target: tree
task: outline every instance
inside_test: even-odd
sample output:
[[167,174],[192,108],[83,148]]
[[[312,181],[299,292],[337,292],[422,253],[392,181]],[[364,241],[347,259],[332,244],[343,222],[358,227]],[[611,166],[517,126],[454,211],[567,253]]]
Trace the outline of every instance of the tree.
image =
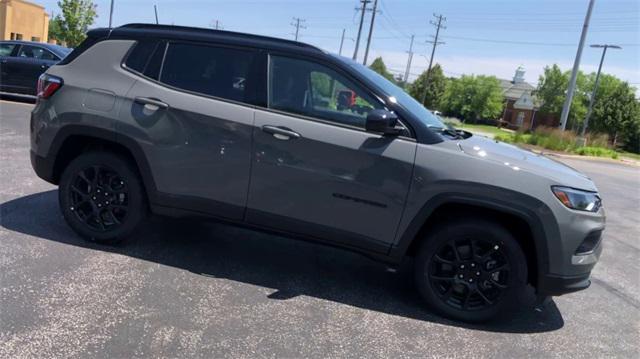
[[[438,64],[432,67],[427,91],[426,100],[423,105],[432,109],[440,109],[440,102],[445,91],[447,80],[440,65]],[[420,102],[423,98],[425,89],[425,85],[427,74],[426,69],[410,86],[408,91],[410,95]]]
[[61,38],[62,40],[61,22],[60,16],[58,15],[50,20],[48,30],[48,35],[49,39],[54,39],[58,41],[62,41]]
[[[624,143],[625,148],[633,152],[640,152],[640,103],[635,97],[635,89],[616,77],[608,74],[601,74],[600,81],[596,95],[595,102],[589,124],[589,132],[607,133],[615,146],[621,141]],[[595,80],[595,73],[588,75],[587,87],[593,88]]]
[[369,68],[381,75],[393,83],[395,83],[395,80],[392,74],[388,71],[386,66],[382,58],[381,57],[377,57],[371,64]]
[[89,26],[93,24],[97,15],[96,10],[96,5],[94,5],[92,0],[62,0],[57,2],[61,10],[62,14],[57,16],[53,19],[54,27],[49,32],[51,36],[64,43],[69,47],[77,47],[85,38]]
[[461,118],[466,121],[476,121],[480,119],[496,119],[502,111],[503,103],[502,91],[499,80],[494,76],[485,76],[463,75],[461,78],[448,81],[441,103],[444,112]]
[[[544,68],[544,72],[539,78],[538,86],[533,93],[542,103],[540,110],[541,113],[554,115],[559,118],[561,114],[570,77],[570,71],[563,72],[556,63],[550,67],[548,66]],[[587,84],[586,77],[583,72],[579,72],[576,84],[576,90],[572,102],[568,120],[567,127],[577,129],[582,123],[587,111],[588,98],[587,94],[591,91],[586,91]]]

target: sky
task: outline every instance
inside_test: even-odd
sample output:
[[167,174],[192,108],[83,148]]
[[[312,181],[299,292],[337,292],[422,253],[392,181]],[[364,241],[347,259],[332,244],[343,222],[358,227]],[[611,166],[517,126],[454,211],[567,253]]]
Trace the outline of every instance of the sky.
[[[381,55],[392,73],[404,73],[406,67],[411,35],[415,35],[410,81],[427,68],[432,45],[425,42],[435,36],[434,14],[442,14],[446,19],[438,41],[446,42],[436,48],[434,63],[440,63],[447,76],[458,77],[462,74],[494,75],[500,78],[510,79],[519,65],[526,70],[525,79],[535,85],[545,66],[556,63],[564,70],[570,70],[573,64],[589,0],[378,0],[378,11],[376,16],[368,62]],[[342,55],[352,57],[359,24],[358,0],[172,0],[115,0],[113,26],[134,22],[155,22],[153,6],[157,4],[159,23],[212,28],[216,22],[226,30],[244,32],[293,39],[293,18],[302,18],[304,27],[300,29],[300,40],[334,53],[338,52],[343,28],[346,32]],[[587,72],[596,72],[602,51],[587,45],[604,43],[622,45],[622,50],[608,50],[602,72],[614,74],[640,90],[640,0],[596,0],[581,62],[580,70]],[[94,27],[108,27],[110,0],[94,0],[98,14]],[[364,25],[358,60],[362,61],[371,15],[368,11]],[[46,7],[49,13],[59,13],[56,0],[33,0]]]

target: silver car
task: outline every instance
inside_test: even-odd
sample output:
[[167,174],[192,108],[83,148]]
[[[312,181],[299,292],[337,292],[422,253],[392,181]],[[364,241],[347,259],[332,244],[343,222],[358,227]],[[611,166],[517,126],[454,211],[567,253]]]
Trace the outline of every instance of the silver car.
[[408,255],[415,262],[415,285],[430,307],[446,316],[468,321],[484,321],[517,306],[519,293],[531,284],[542,298],[588,288],[590,272],[601,254],[605,215],[596,186],[587,176],[543,156],[448,127],[405,92],[366,67],[299,42],[223,31],[158,25],[131,24],[117,28],[91,30],[86,41],[40,78],[38,102],[31,117],[31,155],[33,167],[40,177],[59,186],[60,209],[69,225],[84,238],[101,243],[114,243],[132,235],[149,212],[160,215],[205,217],[353,250],[395,267]]

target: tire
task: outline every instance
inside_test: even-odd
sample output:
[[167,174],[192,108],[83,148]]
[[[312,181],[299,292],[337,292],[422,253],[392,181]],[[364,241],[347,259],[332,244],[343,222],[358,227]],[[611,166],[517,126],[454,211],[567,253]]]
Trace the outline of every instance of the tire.
[[416,287],[428,305],[440,314],[453,319],[469,322],[481,322],[489,320],[500,314],[511,312],[519,302],[527,281],[527,270],[526,259],[518,243],[510,232],[497,223],[480,219],[445,223],[424,239],[416,257],[414,270]]
[[59,185],[59,204],[64,217],[69,226],[82,237],[89,241],[104,244],[116,244],[131,235],[147,216],[148,210],[144,189],[137,171],[130,161],[119,155],[109,152],[89,152],[74,159],[63,171]]

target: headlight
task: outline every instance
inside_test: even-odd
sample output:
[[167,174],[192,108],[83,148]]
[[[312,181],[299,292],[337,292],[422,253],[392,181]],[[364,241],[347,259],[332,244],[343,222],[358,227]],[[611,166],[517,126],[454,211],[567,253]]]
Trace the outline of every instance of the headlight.
[[593,192],[584,191],[566,187],[553,186],[551,189],[555,195],[566,207],[577,210],[592,212],[597,212],[601,206],[601,200],[597,193]]

